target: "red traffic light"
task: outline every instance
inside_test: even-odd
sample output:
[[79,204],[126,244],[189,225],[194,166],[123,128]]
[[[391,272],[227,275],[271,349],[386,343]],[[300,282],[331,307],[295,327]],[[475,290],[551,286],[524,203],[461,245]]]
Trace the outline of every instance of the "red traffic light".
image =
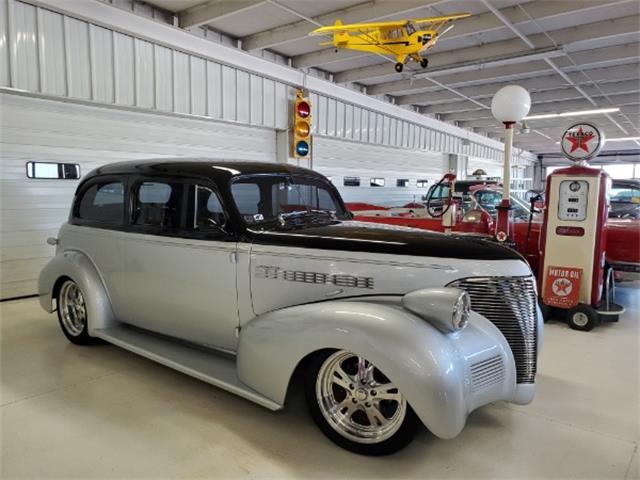
[[311,112],[309,103],[305,101],[301,101],[297,103],[296,108],[296,113],[299,117],[304,118],[308,117],[309,116]]

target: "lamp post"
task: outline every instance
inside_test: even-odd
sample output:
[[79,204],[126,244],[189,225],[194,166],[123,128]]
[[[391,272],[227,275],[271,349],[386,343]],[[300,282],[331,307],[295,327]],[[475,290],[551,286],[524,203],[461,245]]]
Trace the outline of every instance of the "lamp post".
[[493,97],[491,105],[492,114],[499,121],[503,123],[505,130],[504,163],[503,168],[503,186],[502,201],[497,208],[498,214],[496,225],[495,238],[500,242],[506,242],[510,240],[510,212],[511,208],[510,201],[510,166],[513,137],[513,127],[515,123],[523,120],[529,112],[531,105],[531,99],[528,91],[518,85],[510,85],[500,89]]

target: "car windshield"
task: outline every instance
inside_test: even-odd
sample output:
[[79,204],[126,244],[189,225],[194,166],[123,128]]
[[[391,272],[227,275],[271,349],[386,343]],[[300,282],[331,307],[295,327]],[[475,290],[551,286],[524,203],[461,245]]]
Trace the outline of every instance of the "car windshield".
[[237,208],[244,222],[248,225],[265,225],[272,224],[283,227],[333,222],[337,220],[346,220],[350,218],[332,189],[323,181],[309,177],[284,175],[251,175],[237,178],[231,185],[231,192]]
[[613,186],[611,193],[611,202],[621,203],[640,204],[640,188],[635,187],[631,186]]

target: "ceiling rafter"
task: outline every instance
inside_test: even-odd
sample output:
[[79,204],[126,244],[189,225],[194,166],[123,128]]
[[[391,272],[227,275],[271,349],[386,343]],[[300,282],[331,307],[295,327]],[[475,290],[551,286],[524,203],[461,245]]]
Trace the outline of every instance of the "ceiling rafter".
[[177,13],[178,19],[178,23],[181,28],[190,28],[204,25],[216,20],[219,20],[230,15],[245,13],[250,10],[267,2],[259,0],[211,0],[211,1],[186,9]]

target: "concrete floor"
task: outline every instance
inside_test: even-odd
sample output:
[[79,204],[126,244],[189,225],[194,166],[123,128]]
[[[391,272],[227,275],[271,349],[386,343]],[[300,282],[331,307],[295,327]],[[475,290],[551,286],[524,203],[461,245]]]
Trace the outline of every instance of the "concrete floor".
[[34,299],[1,303],[1,478],[83,477],[120,478],[196,477],[261,477],[388,478],[525,477],[638,478],[640,347],[640,290],[619,289],[619,298],[629,311],[618,324],[609,324],[589,333],[575,332],[560,322],[547,323],[538,379],[539,389],[534,403],[524,408],[500,402],[477,410],[470,416],[466,429],[455,440],[441,441],[423,430],[406,450],[386,458],[365,458],[341,450],[325,439],[312,423],[298,394],[284,412],[274,413],[215,388],[113,346],[77,347],[65,341],[54,316],[43,313]]

